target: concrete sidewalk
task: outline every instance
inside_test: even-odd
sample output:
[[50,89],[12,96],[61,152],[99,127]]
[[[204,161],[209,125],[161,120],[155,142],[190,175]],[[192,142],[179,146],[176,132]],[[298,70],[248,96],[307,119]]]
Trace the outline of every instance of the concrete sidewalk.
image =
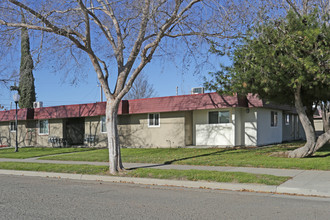
[[[221,183],[198,181],[163,180],[161,179],[136,178],[93,175],[70,174],[43,172],[24,171],[4,170],[0,170],[0,174],[34,176],[63,178],[85,180],[91,180],[117,182],[123,182],[139,184],[186,187],[197,188],[203,188],[229,190],[249,191],[275,193],[292,194],[311,196],[315,196],[330,197],[330,171],[299,170],[287,169],[260,168],[238,167],[203,166],[180,165],[164,164],[128,163],[124,163],[124,167],[128,169],[141,168],[171,169],[186,170],[192,169],[203,170],[235,172],[242,172],[258,174],[268,174],[278,176],[288,176],[293,178],[278,186],[270,186],[254,184]],[[10,159],[0,158],[0,162],[24,162],[45,163],[68,164],[108,165],[108,163],[102,162],[69,161],[41,160],[37,158],[21,159]]]

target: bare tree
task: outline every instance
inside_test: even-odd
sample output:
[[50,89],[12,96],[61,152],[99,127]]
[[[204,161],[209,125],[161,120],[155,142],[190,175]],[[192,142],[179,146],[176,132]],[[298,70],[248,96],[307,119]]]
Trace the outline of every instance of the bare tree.
[[124,96],[124,99],[130,100],[134,99],[138,99],[155,97],[156,93],[152,84],[149,83],[148,79],[144,73],[140,73],[134,82],[131,88],[128,93]]
[[[232,39],[241,35],[244,31],[245,24],[254,22],[256,12],[260,1],[212,0],[120,0],[116,1],[102,0],[49,0],[29,1],[5,0],[0,2],[0,29],[14,30],[18,28],[27,28],[31,30],[39,31],[40,35],[49,38],[48,42],[52,41],[56,43],[53,49],[65,48],[78,63],[77,57],[88,58],[94,68],[107,100],[106,111],[106,124],[108,135],[109,159],[110,173],[114,174],[123,169],[120,154],[120,147],[117,126],[117,114],[120,101],[129,91],[138,75],[151,60],[156,53],[162,53],[158,48],[165,50],[169,42],[177,42],[175,38],[181,38],[180,43],[184,42],[188,45],[201,45],[211,39]],[[26,23],[19,22],[21,9],[26,17]],[[109,86],[115,84],[114,89]]]

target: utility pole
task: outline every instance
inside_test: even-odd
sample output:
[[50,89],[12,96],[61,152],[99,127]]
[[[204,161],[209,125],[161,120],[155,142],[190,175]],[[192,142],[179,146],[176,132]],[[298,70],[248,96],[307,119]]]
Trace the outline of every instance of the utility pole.
[[102,85],[98,83],[97,86],[100,87],[100,102],[103,102],[103,92]]
[[13,97],[14,101],[16,105],[15,126],[16,139],[15,148],[15,152],[18,152],[18,118],[17,114],[18,112],[17,107],[20,97],[18,93],[15,93]]

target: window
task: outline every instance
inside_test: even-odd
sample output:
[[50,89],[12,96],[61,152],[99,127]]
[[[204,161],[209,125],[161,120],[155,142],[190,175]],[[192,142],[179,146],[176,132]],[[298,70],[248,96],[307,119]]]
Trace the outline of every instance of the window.
[[101,116],[101,132],[103,133],[107,132],[106,125],[106,117],[105,116]]
[[10,131],[12,132],[16,132],[17,128],[16,127],[16,123],[17,122],[13,121],[11,122],[10,123]]
[[39,134],[47,134],[49,133],[48,120],[41,120],[38,122],[39,128]]
[[159,127],[160,125],[159,121],[160,119],[160,114],[158,113],[152,113],[154,114],[149,114],[148,117],[148,126],[151,127]]
[[214,124],[225,123],[229,123],[230,121],[229,116],[229,114],[230,116],[229,111],[211,111],[213,112],[209,112],[209,124]]
[[291,115],[287,114],[285,116],[285,125],[289,125],[290,123],[290,116]]
[[273,111],[271,111],[271,127],[277,127],[278,121],[278,116],[277,112]]

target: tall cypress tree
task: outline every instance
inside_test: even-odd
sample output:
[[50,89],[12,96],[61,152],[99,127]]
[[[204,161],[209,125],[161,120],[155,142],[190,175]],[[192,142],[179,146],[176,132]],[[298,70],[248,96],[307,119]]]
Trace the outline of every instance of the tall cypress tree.
[[[30,53],[30,43],[29,38],[28,31],[26,28],[22,28],[21,31],[21,56],[20,71],[19,88],[18,90],[20,95],[19,106],[21,108],[33,108],[33,102],[37,101],[36,100],[36,96],[34,82],[34,78],[32,70],[33,70],[33,61],[32,57]],[[25,24],[25,19],[23,15],[22,16],[22,22],[24,22]]]

